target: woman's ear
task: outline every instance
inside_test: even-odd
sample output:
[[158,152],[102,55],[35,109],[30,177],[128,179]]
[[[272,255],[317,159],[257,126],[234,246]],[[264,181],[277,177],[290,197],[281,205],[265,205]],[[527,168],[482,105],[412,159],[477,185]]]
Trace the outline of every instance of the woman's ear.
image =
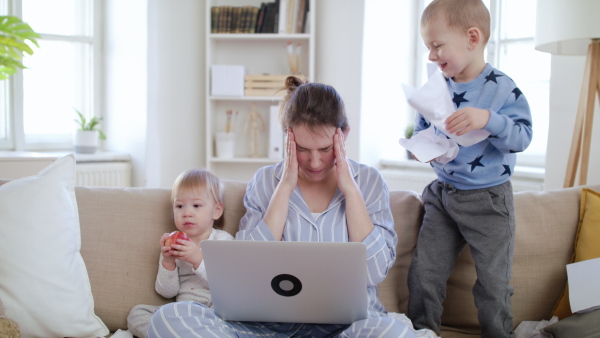
[[472,27],[467,30],[468,39],[468,48],[471,50],[475,49],[481,43],[482,39],[482,33],[480,29],[476,27]]

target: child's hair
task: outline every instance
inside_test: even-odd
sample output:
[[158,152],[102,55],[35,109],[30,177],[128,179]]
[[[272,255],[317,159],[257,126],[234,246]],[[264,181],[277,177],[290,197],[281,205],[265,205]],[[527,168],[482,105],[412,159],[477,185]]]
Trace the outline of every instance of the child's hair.
[[[180,190],[186,190],[191,189],[195,194],[199,194],[205,190],[208,190],[208,194],[213,198],[214,202],[223,204],[223,191],[224,189],[223,184],[219,178],[208,170],[198,169],[190,169],[180,174],[175,181],[172,189],[171,202],[174,203],[177,195]],[[223,214],[219,219],[214,221],[213,227],[220,229],[223,225]]]
[[483,43],[487,45],[490,35],[490,15],[489,11],[482,0],[433,0],[425,9],[421,17],[421,26],[425,26],[433,20],[445,20],[448,26],[460,29],[465,31],[472,27],[479,28],[483,34]]
[[295,76],[288,76],[285,81],[285,89],[287,93],[284,99],[280,112],[281,123],[284,129],[301,125],[305,125],[309,130],[314,131],[318,128],[329,126],[340,127],[344,132],[348,127],[348,121],[343,100],[336,90],[331,86],[325,84],[304,82]]

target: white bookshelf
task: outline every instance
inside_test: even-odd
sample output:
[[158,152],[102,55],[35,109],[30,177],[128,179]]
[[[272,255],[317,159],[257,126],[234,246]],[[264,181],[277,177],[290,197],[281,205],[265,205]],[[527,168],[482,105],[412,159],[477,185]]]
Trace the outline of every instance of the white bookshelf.
[[[265,74],[280,75],[291,74],[286,49],[288,41],[302,46],[299,61],[300,74],[311,80],[315,80],[315,0],[309,0],[308,24],[309,32],[298,34],[256,33],[211,33],[211,7],[216,6],[261,6],[261,0],[207,0],[205,13],[206,31],[205,37],[206,65],[206,101],[205,110],[206,160],[207,168],[224,179],[248,181],[259,167],[275,163],[281,160],[268,158],[269,136],[269,106],[281,104],[282,96],[211,96],[211,65],[244,65],[246,75],[261,75]],[[227,117],[226,110],[232,110],[234,123],[232,127],[236,137],[233,158],[219,158],[216,153],[215,136],[217,132],[225,131]],[[264,130],[258,134],[256,157],[251,157],[250,126],[245,130],[245,122],[253,104],[265,123]],[[235,111],[239,112],[236,118]]]

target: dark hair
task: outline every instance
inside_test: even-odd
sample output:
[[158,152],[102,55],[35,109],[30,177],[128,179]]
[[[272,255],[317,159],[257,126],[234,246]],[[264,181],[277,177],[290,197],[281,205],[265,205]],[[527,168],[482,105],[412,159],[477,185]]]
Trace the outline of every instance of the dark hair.
[[348,121],[343,100],[336,90],[331,86],[319,83],[304,82],[295,76],[288,76],[285,81],[285,89],[287,92],[280,110],[280,116],[282,125],[285,131],[289,127],[304,125],[309,129],[314,131],[318,128],[329,126],[338,127],[345,131],[348,127]]
[[[223,194],[224,188],[223,184],[219,178],[208,170],[200,169],[189,169],[189,170],[182,172],[176,179],[173,185],[171,196],[171,202],[174,203],[177,195],[180,190],[190,190],[199,195],[204,189],[208,190],[208,194],[212,197],[214,202],[217,203],[224,204]],[[220,218],[214,221],[213,227],[217,229],[221,229],[224,223],[223,213]]]

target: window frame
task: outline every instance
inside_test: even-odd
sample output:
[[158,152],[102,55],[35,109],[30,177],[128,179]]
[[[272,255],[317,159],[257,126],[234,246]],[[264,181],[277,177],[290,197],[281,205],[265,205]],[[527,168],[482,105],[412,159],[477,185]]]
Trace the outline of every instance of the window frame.
[[[91,0],[92,19],[91,36],[49,34],[40,32],[40,40],[89,43],[90,47],[91,69],[90,79],[87,85],[91,87],[88,95],[80,95],[80,99],[89,110],[85,112],[87,117],[96,116],[102,117],[102,91],[104,79],[102,75],[103,53],[103,7],[102,0]],[[19,70],[16,74],[4,81],[8,81],[7,92],[7,140],[0,140],[0,150],[9,151],[63,150],[72,148],[73,144],[71,140],[67,142],[27,142],[25,137],[24,114],[24,98],[23,71]],[[3,4],[0,0],[0,5],[8,14],[22,18],[22,0],[5,0]],[[84,96],[90,96],[87,100]]]

